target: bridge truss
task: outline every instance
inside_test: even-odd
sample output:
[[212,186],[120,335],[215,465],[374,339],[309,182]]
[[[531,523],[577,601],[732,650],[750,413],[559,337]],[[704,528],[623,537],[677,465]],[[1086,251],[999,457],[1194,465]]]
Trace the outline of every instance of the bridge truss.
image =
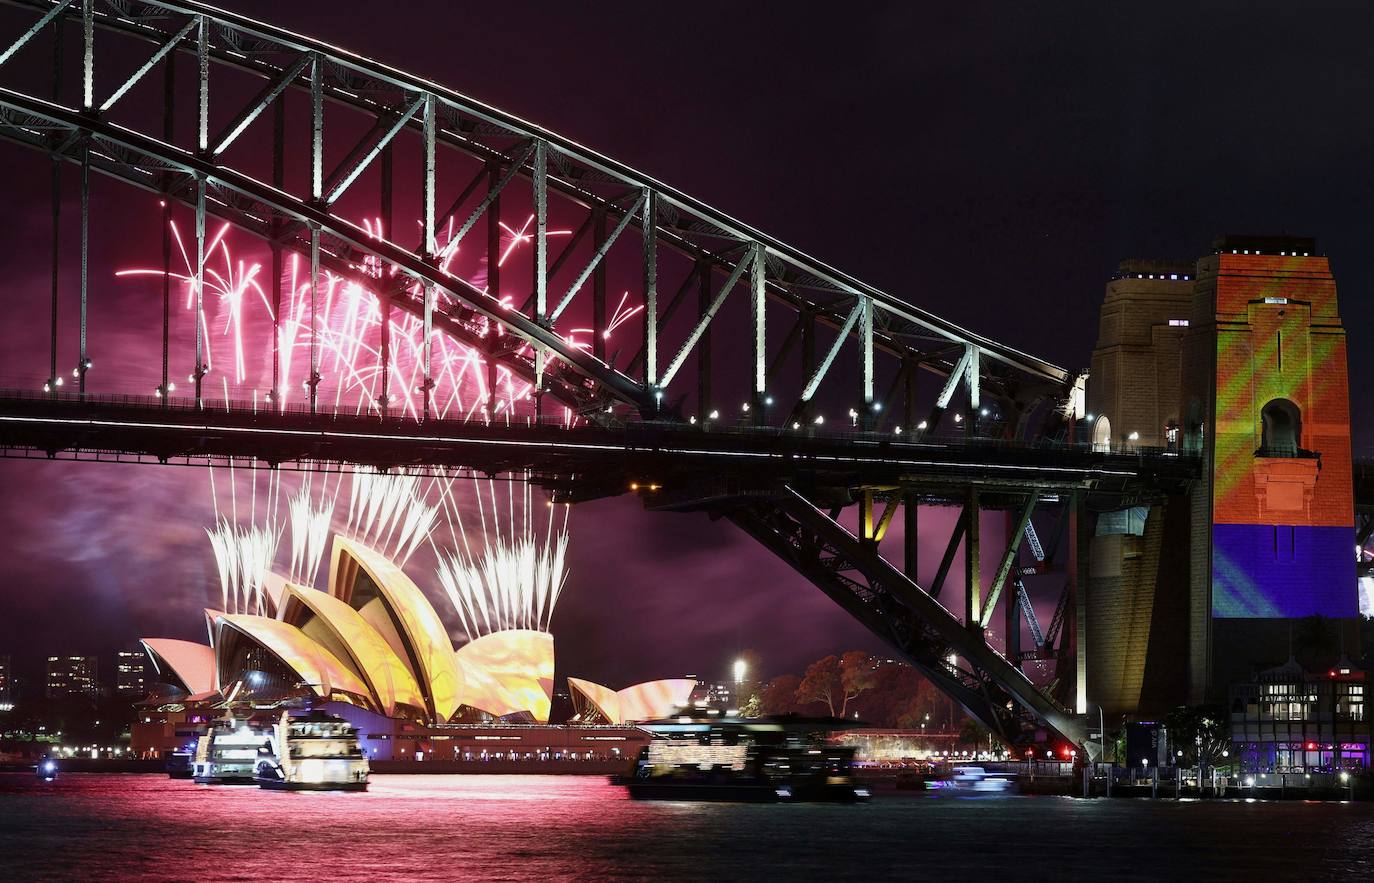
[[[1082,700],[1081,666],[1065,668],[1057,692],[1032,683],[1019,666],[1039,651],[1062,664],[1074,654],[1038,632],[1031,655],[994,650],[983,637],[1003,589],[1007,628],[1019,635],[1026,610],[1019,549],[1036,508],[1059,507],[1073,532],[1094,498],[1116,506],[1188,471],[1180,461],[1092,454],[1070,444],[1084,378],[965,329],[874,288],[648,176],[540,127],[425,80],[312,40],[198,3],[131,0],[5,0],[26,18],[0,53],[0,137],[50,156],[53,198],[51,348],[43,396],[0,395],[0,448],[7,454],[207,462],[219,457],[315,468],[332,463],[528,472],[562,499],[587,499],[646,484],[662,490],[649,504],[728,517],[885,639],[1010,745],[1049,738],[1084,747],[1085,733],[1070,700]],[[92,171],[155,195],[163,205],[162,326],[146,329],[147,351],[163,353],[151,399],[109,399],[96,390],[90,341]],[[271,373],[260,403],[216,402],[205,320],[213,220],[260,239],[271,253]],[[327,376],[322,308],[341,279],[364,287],[380,316],[366,382]],[[918,586],[910,548],[904,573],[879,554],[879,542],[901,510],[911,543],[920,502],[962,507],[933,587]],[[178,210],[193,217],[187,272],[195,309],[189,397],[175,396],[178,330],[171,306],[171,221]],[[76,167],[80,186],[79,313],[58,317],[63,167]],[[990,506],[1009,511],[1010,541],[985,598],[979,586],[979,511]],[[468,353],[479,395],[457,420],[438,392],[448,342]],[[309,353],[299,405],[287,380],[284,323],[299,296]],[[417,328],[412,384],[398,368],[392,314],[408,315]],[[950,612],[939,591],[961,544],[965,551],[963,610]],[[638,310],[612,343],[615,287],[637,288]],[[1051,633],[1073,638],[1075,576],[1070,572]],[[79,340],[69,393],[58,338]],[[518,272],[505,259],[522,242],[530,255]],[[287,283],[292,258],[306,267],[302,287]],[[850,506],[859,509],[858,533],[842,526]],[[507,219],[529,217],[513,241]]]

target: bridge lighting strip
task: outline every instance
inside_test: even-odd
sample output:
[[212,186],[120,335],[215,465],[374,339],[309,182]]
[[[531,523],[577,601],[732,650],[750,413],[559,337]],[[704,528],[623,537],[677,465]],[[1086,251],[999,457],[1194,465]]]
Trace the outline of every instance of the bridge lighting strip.
[[1074,467],[1044,467],[1007,464],[946,462],[931,460],[891,459],[827,455],[807,455],[742,451],[705,450],[685,448],[656,448],[576,442],[541,441],[505,439],[482,439],[446,436],[399,436],[376,433],[354,433],[322,430],[264,429],[228,426],[199,426],[182,424],[60,418],[0,416],[0,423],[48,424],[156,430],[223,432],[314,438],[335,438],[391,442],[406,441],[422,443],[469,444],[503,447],[526,447],[597,451],[660,453],[706,456],[872,463],[887,465],[1066,473],[1071,474],[1133,477],[1138,473],[1127,470],[1093,469]]

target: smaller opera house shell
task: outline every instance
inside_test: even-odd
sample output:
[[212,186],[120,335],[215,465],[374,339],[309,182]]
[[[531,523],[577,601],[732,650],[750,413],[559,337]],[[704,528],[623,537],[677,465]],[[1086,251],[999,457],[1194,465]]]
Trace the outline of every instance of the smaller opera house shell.
[[[336,534],[333,541],[327,592],[299,585],[273,575],[267,586],[275,617],[206,610],[210,646],[172,639],[145,638],[142,642],[162,681],[195,700],[213,699],[274,701],[301,696],[346,703],[383,716],[430,724],[491,721],[548,723],[554,680],[554,647],[552,635],[539,630],[511,629],[480,636],[455,651],[443,622],[424,594],[393,561],[362,543]],[[618,692],[570,677],[579,721],[616,724],[662,717],[687,704],[693,681],[655,681]]]

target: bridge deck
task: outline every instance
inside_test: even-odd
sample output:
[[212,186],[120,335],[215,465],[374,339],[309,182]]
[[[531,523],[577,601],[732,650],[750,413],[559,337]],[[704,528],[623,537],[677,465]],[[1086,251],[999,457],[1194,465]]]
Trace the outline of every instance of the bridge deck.
[[487,473],[528,472],[573,500],[627,493],[635,485],[684,500],[697,494],[757,492],[786,483],[796,487],[917,487],[932,499],[956,498],[960,490],[976,483],[988,493],[1024,494],[1027,488],[1095,491],[1114,504],[1131,497],[1148,497],[1197,477],[1197,460],[1155,450],[1105,453],[1082,446],[1045,443],[1030,445],[975,438],[905,440],[892,434],[825,431],[638,421],[612,427],[544,422],[494,423],[452,420],[416,421],[410,418],[267,411],[242,402],[195,407],[194,402],[133,397],[51,396],[0,392],[0,454],[139,462],[221,463],[228,460],[279,468],[326,469],[348,464],[427,470],[472,469]]

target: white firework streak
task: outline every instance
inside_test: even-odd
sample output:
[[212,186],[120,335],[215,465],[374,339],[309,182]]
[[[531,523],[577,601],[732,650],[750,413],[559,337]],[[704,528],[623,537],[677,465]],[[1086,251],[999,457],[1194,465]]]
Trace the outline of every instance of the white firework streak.
[[427,504],[420,492],[419,476],[402,471],[383,473],[368,469],[356,469],[352,475],[347,527],[352,536],[391,556],[402,567],[420,544],[430,537],[440,506]]
[[327,542],[335,505],[334,497],[326,497],[322,487],[318,504],[312,500],[308,479],[289,502],[289,521],[291,529],[291,555],[290,576],[292,581],[307,586],[315,585]]
[[273,520],[267,520],[263,526],[239,527],[221,515],[217,521],[215,527],[207,530],[215,556],[221,584],[223,606],[226,612],[263,614],[266,610],[263,594],[264,580],[275,558],[281,535]]
[[[567,579],[566,553],[568,541],[566,505],[562,527],[555,529],[552,503],[545,537],[538,537],[528,511],[531,504],[528,483],[511,482],[508,502],[510,535],[502,536],[494,487],[483,489],[473,480],[482,523],[482,542],[475,550],[459,518],[455,526],[464,542],[452,550],[436,551],[438,578],[458,614],[462,627],[470,640],[502,630],[524,628],[548,632],[556,602]],[[495,517],[489,531],[481,496],[488,493]],[[515,494],[519,492],[521,514],[517,527]]]

